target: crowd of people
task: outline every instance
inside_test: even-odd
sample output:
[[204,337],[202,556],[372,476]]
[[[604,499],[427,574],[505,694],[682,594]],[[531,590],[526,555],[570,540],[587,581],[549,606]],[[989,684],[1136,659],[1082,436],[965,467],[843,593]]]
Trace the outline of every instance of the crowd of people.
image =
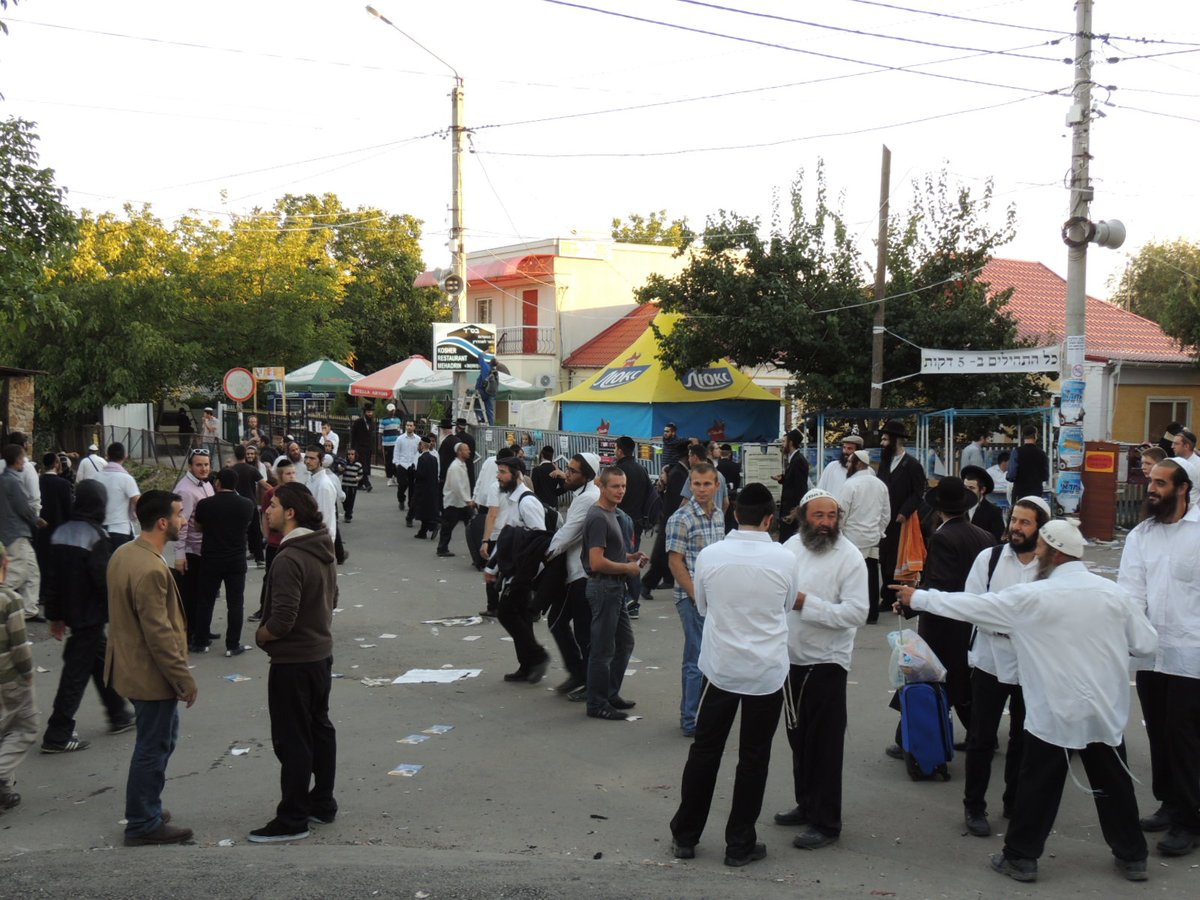
[[[966,767],[963,820],[970,835],[991,834],[987,793],[1004,710],[1010,711],[1001,807],[1010,822],[992,868],[1019,881],[1034,881],[1074,755],[1081,759],[1116,867],[1130,881],[1147,878],[1145,832],[1165,831],[1156,848],[1167,857],[1189,854],[1200,841],[1200,511],[1195,502],[1195,437],[1184,427],[1173,437],[1175,457],[1150,447],[1142,455],[1148,486],[1144,520],[1129,534],[1116,583],[1090,573],[1083,564],[1085,541],[1073,522],[1054,518],[1041,493],[1044,461],[1034,428],[1008,461],[1013,503],[1007,520],[986,500],[997,485],[977,442],[964,451],[960,472],[930,488],[899,421],[882,426],[877,468],[858,433],[843,436],[840,457],[811,474],[799,431],[785,435],[777,491],[743,481],[730,447],[679,438],[673,425],[664,429],[661,473],[650,478],[630,437],[617,438],[613,460],[517,444],[481,460],[465,420],[442,420],[435,436],[389,411],[382,427],[386,477],[414,539],[436,539],[436,557],[455,557],[453,531],[462,524],[466,552],[483,575],[484,611],[512,637],[517,666],[503,680],[527,684],[543,680],[552,659],[534,627],[543,616],[568,677],[554,689],[595,720],[624,721],[637,702],[622,693],[639,606],[655,590],[670,589],[681,624],[679,730],[691,742],[677,811],[670,824],[675,856],[694,857],[708,817],[725,743],[740,708],[739,758],[725,834],[725,864],[740,867],[766,856],[757,834],[773,737],[782,716],[791,754],[795,805],[774,815],[776,823],[797,828],[794,846],[815,851],[840,839],[847,683],[857,631],[889,610],[919,616],[917,632],[945,667],[944,697],[962,727]],[[14,770],[39,733],[26,622],[49,619],[52,638],[65,641],[63,669],[40,749],[47,754],[86,751],[73,722],[89,680],[98,686],[112,732],[138,731],[126,787],[126,845],[186,842],[192,836],[161,808],[164,775],[178,727],[178,704],[198,699],[187,660],[222,639],[227,657],[245,653],[244,622],[272,659],[267,696],[283,794],[274,816],[250,841],[300,840],[313,822],[333,822],[336,737],[328,712],[337,564],[347,557],[339,521],[353,521],[356,493],[370,489],[370,454],[353,437],[344,453],[330,433],[306,448],[290,440],[274,458],[250,421],[242,440],[215,473],[210,447],[191,447],[185,473],[172,491],[142,491],[124,466],[125,448],[117,442],[76,462],[67,477],[59,454],[46,454],[40,477],[27,462],[28,439],[12,434],[0,476],[0,576],[6,626],[0,636],[0,811],[15,808]],[[1140,819],[1124,751],[1131,659],[1149,739],[1156,812]],[[248,562],[265,568],[257,611],[244,615]],[[902,722],[885,754],[909,762],[912,754]],[[214,603],[224,590],[226,632],[211,633]],[[915,542],[925,548],[915,577],[903,578]]]

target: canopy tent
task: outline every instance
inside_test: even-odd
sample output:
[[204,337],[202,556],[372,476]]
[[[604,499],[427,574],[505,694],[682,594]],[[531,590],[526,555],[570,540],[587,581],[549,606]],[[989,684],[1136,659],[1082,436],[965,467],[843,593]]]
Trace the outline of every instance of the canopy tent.
[[[577,386],[550,399],[560,402],[563,430],[647,437],[660,433],[664,424],[674,421],[681,437],[697,436],[720,441],[771,441],[778,438],[780,398],[759,386],[727,360],[685,372],[681,378],[660,363],[658,338],[649,326],[640,337],[606,367]],[[665,334],[671,332],[680,316],[659,312],[652,321]]]
[[400,389],[405,385],[433,374],[433,368],[429,360],[420,355],[413,355],[404,360],[369,375],[354,383],[350,388],[349,393],[354,396],[381,399],[390,399],[398,397]]
[[[426,377],[407,383],[398,389],[397,396],[401,398],[427,398],[449,396],[453,393],[453,371],[438,371]],[[545,391],[515,377],[500,372],[497,399],[504,400],[530,400],[544,397]]]
[[341,394],[349,392],[351,385],[362,379],[363,375],[341,364],[327,358],[322,358],[293,371],[287,372],[283,383],[275,379],[268,383],[268,392],[279,394],[285,386],[288,394],[293,395],[304,393],[330,393]]

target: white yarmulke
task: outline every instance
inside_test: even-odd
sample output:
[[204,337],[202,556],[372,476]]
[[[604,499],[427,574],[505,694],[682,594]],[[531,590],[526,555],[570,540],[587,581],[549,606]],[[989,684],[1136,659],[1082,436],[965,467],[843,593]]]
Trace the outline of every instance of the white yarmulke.
[[818,488],[815,488],[808,491],[800,500],[800,506],[804,506],[813,500],[817,499],[826,498],[833,500],[835,504],[840,508],[837,498],[829,492]]
[[1043,526],[1039,533],[1042,539],[1052,548],[1069,556],[1077,559],[1082,557],[1086,542],[1078,527],[1078,519],[1056,519]]
[[1052,519],[1053,515],[1052,511],[1048,503],[1041,497],[1034,495],[1028,495],[1013,503],[1023,503],[1032,504],[1044,512],[1048,520]]
[[870,452],[867,450],[857,450],[852,454],[865,465],[870,465],[871,460],[870,457]]

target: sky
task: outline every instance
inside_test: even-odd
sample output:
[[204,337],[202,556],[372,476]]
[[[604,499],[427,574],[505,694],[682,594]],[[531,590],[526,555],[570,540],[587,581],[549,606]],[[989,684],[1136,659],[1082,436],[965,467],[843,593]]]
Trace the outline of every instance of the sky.
[[[283,193],[334,192],[344,204],[412,214],[424,222],[423,250],[428,267],[449,265],[450,93],[456,71],[464,81],[471,150],[465,162],[464,214],[469,252],[555,236],[608,236],[612,218],[662,209],[698,228],[719,209],[771,220],[775,203],[802,170],[810,187],[818,161],[866,260],[874,259],[881,145],[892,152],[892,213],[910,205],[913,181],[942,170],[977,194],[988,177],[995,183],[994,225],[1009,202],[1017,208],[1017,237],[999,255],[1039,261],[1065,275],[1060,228],[1068,214],[1069,98],[1075,15],[1071,0],[825,0],[814,2],[651,0],[374,0],[395,28],[369,15],[360,0],[104,0],[23,0],[0,14],[10,29],[0,40],[0,114],[36,121],[43,165],[54,168],[73,208],[100,211],[147,203],[168,224],[189,211],[220,217],[267,208]],[[1110,37],[1094,46],[1097,118],[1092,125],[1093,219],[1122,219],[1130,236],[1121,250],[1090,249],[1088,293],[1105,298],[1131,255],[1147,241],[1196,237],[1197,189],[1188,174],[1200,127],[1200,4],[1193,0],[1095,0],[1094,31]]]

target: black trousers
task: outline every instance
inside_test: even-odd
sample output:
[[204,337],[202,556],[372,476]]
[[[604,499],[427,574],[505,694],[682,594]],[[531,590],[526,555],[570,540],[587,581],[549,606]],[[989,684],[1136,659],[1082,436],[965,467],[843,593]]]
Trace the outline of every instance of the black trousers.
[[343,508],[345,519],[348,522],[352,520],[358,489],[355,487],[342,487],[345,494],[345,499],[343,502]]
[[[413,499],[413,490],[415,483],[415,466],[405,469],[395,469],[397,499],[399,508],[403,510],[406,506],[406,496],[410,507]],[[407,520],[410,525],[412,521],[411,508]]]
[[265,541],[261,529],[260,516],[256,515],[247,530],[247,543],[248,551],[255,561],[260,563],[264,561],[264,545]]
[[785,542],[798,531],[798,524],[783,520],[787,512],[781,509],[779,514],[778,525],[778,540],[781,544]]
[[842,828],[842,778],[845,734],[847,726],[846,690],[848,673],[839,664],[826,663],[805,666],[791,665],[788,680],[784,687],[786,708],[785,725],[792,756],[795,803],[813,828],[829,836],[839,836]]
[[866,622],[872,624],[877,623],[880,610],[880,562],[878,558],[864,558],[868,576],[868,611]]
[[362,464],[363,468],[362,475],[359,485],[361,488],[369,492],[372,490],[372,484],[370,478],[373,452],[371,447],[357,447],[355,448],[358,461]]
[[1200,834],[1200,679],[1139,670],[1136,677],[1137,690],[1147,728],[1150,752],[1153,795],[1165,808],[1174,826]]
[[197,646],[208,646],[215,604],[220,588],[224,584],[227,613],[227,623],[225,641],[226,650],[240,646],[244,615],[244,597],[247,568],[244,558],[224,561],[210,559],[204,560],[200,578],[196,625],[193,644]]
[[1124,741],[1116,748],[1100,743],[1093,743],[1080,750],[1064,750],[1026,732],[1015,806],[1005,839],[1004,854],[1011,859],[1038,859],[1044,852],[1045,842],[1053,827],[1067,774],[1069,754],[1081,760],[1091,787],[1104,839],[1118,859],[1133,861],[1144,860],[1148,856],[1146,840],[1139,826],[1138,811],[1132,781],[1123,764],[1126,757]]
[[64,643],[62,656],[63,667],[44,739],[47,744],[64,744],[72,738],[75,730],[75,717],[89,681],[94,683],[107,712],[108,721],[114,725],[133,718],[133,712],[117,692],[105,684],[103,679],[106,644],[105,625],[97,625],[79,629],[73,628]]
[[704,678],[696,722],[696,732],[683,773],[679,807],[669,825],[675,841],[682,846],[696,846],[707,822],[722,757],[739,705],[741,709],[737,765],[730,811],[725,830],[726,855],[742,858],[751,852],[757,840],[755,824],[761,811],[768,774],[771,745],[778,723],[783,697],[782,690],[763,696],[742,695],[722,690]]
[[896,599],[896,593],[887,586],[895,581],[895,571],[898,554],[898,548],[902,524],[895,522],[895,512],[893,509],[893,519],[888,525],[883,538],[880,543],[880,557],[879,562],[881,577],[880,591],[881,595],[880,609],[890,611],[892,605]]
[[567,670],[574,678],[585,681],[590,644],[591,624],[591,610],[586,595],[587,577],[569,583],[565,589],[551,604],[547,613],[548,625]]
[[658,525],[648,567],[642,578],[642,586],[643,594],[660,586],[660,582],[668,581],[673,582],[668,563],[668,557],[665,546],[666,519],[664,518]]
[[1024,738],[1025,706],[1021,687],[999,681],[997,677],[976,667],[971,673],[972,698],[971,709],[971,729],[968,734],[965,767],[964,807],[967,813],[986,813],[986,796],[997,739],[1006,700],[1009,705],[1009,732],[1004,771],[1003,810],[1011,810],[1016,800]]
[[265,604],[265,599],[267,587],[269,582],[268,575],[271,565],[279,549],[279,545],[272,545],[264,541],[265,546],[264,555],[265,566],[262,584],[260,590],[260,598],[258,608],[258,613],[261,614]]
[[333,795],[336,767],[336,732],[329,718],[332,657],[323,660],[303,663],[270,663],[268,680],[268,701],[273,749],[281,765],[281,799],[275,815],[281,824],[307,831],[309,814],[332,815],[338,810]]
[[394,446],[383,445],[383,452],[385,475],[388,480],[393,479],[396,475],[396,467],[393,461],[393,456]]
[[203,643],[207,644],[209,631],[206,627],[201,634],[197,626],[200,596],[200,582],[203,565],[200,555],[187,553],[185,557],[187,570],[181,573],[176,569],[172,569],[180,594],[186,621],[189,646],[195,646],[198,633],[202,637]]
[[548,656],[547,651],[537,642],[533,629],[533,617],[529,609],[529,604],[531,591],[528,585],[513,585],[507,590],[502,590],[499,597],[497,613],[497,619],[513,639],[514,647],[520,670],[528,670],[546,660]]
[[472,511],[470,507],[458,507],[450,506],[443,509],[437,552],[444,552],[449,550],[449,545],[454,527],[459,522],[466,524],[472,518]]

